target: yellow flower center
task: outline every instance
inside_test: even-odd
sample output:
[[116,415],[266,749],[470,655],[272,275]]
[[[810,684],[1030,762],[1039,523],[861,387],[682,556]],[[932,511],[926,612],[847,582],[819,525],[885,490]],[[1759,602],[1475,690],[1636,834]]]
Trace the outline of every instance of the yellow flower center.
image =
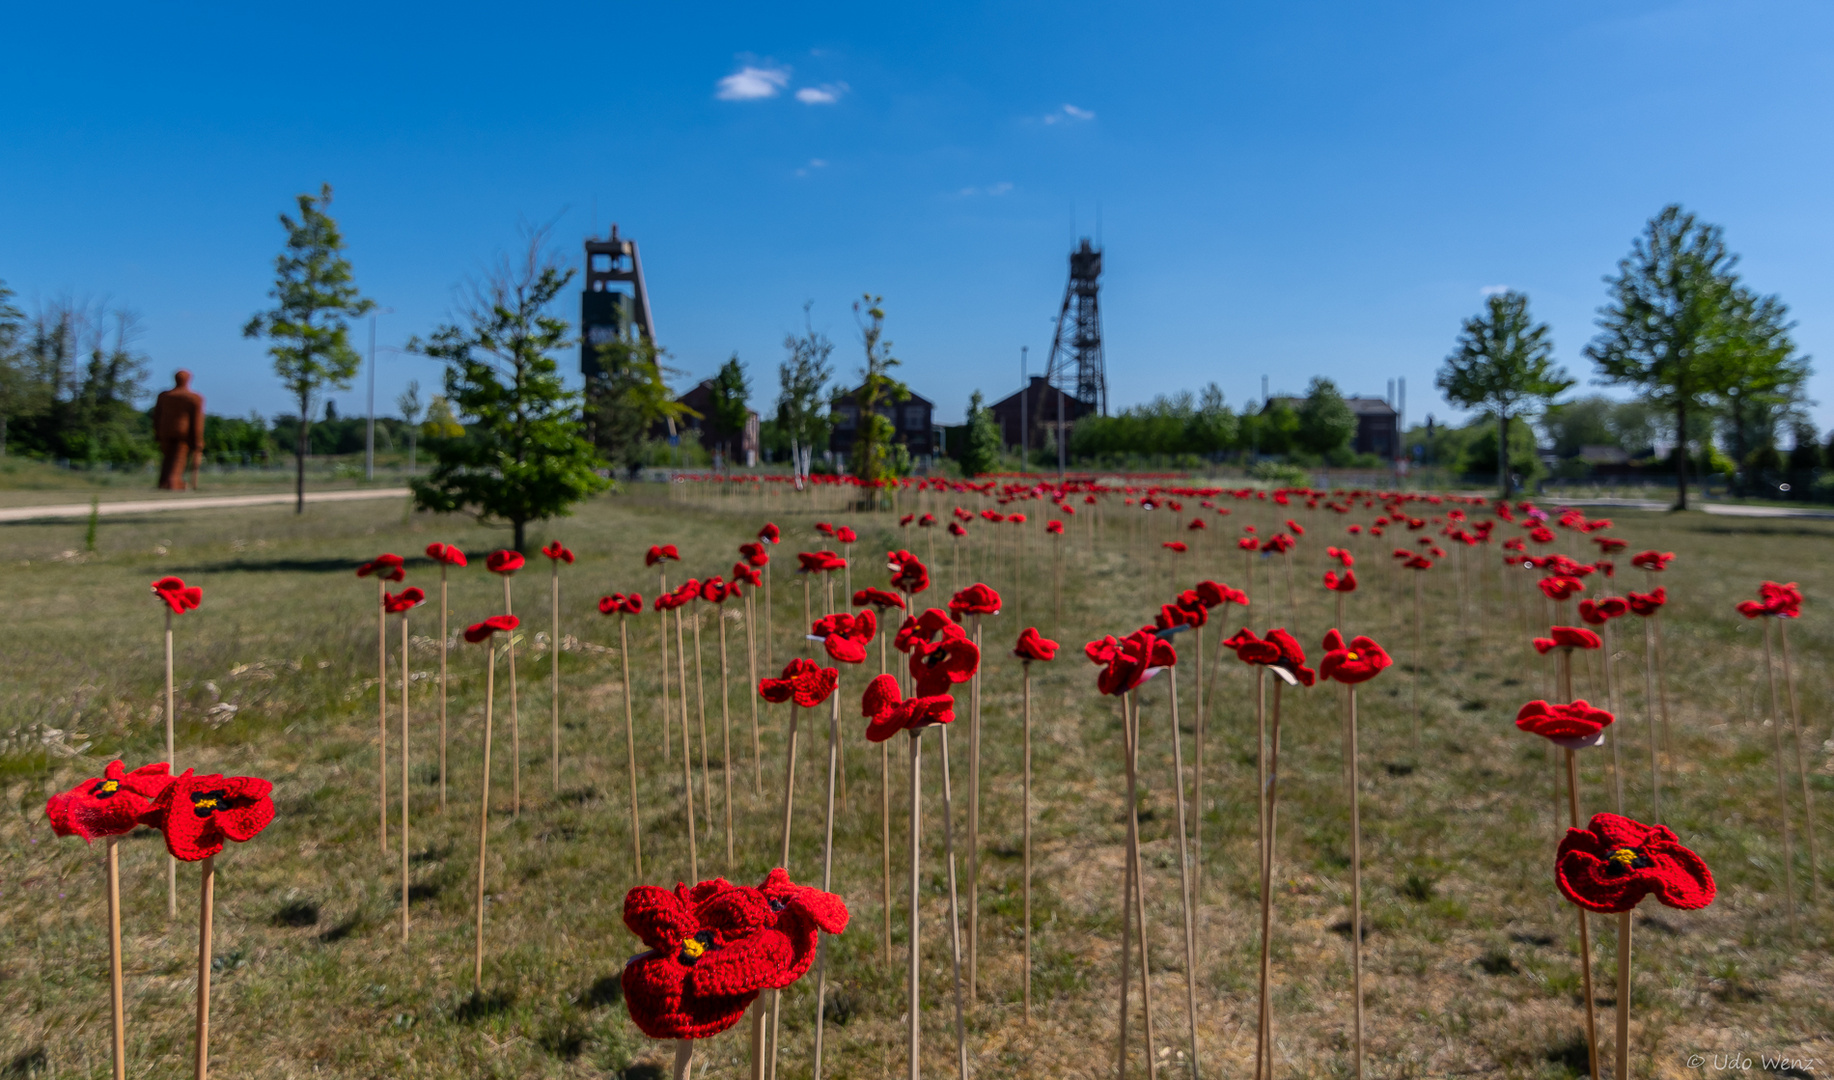
[[99,789],[99,794],[112,794],[118,791],[120,785],[118,781],[110,779],[103,782]]
[[1637,854],[1633,849],[1620,847],[1610,854],[1609,859],[1620,864],[1623,869],[1630,869],[1637,858]]
[[206,797],[194,800],[194,807],[200,810],[217,809],[219,804],[219,800],[213,797]]
[[682,952],[691,958],[699,958],[706,950],[706,946],[698,938],[690,937],[684,939],[682,943]]
[[1346,652],[1346,658],[1353,661],[1358,659],[1357,654],[1354,650]]

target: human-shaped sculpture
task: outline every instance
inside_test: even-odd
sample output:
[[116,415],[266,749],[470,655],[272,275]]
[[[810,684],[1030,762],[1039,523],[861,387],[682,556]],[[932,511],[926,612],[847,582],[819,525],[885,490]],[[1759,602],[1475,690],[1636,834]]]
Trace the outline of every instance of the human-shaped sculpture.
[[161,449],[162,461],[159,488],[165,490],[182,490],[186,488],[185,472],[188,464],[192,467],[191,489],[196,489],[196,467],[201,460],[204,443],[204,398],[189,388],[191,372],[180,369],[175,376],[175,387],[157,394],[152,416],[155,437]]

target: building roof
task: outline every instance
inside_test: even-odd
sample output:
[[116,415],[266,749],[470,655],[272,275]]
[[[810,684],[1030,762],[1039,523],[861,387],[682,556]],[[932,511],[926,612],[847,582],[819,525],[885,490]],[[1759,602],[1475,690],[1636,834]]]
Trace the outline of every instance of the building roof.
[[[910,391],[907,399],[896,404],[919,404],[935,408],[935,403],[914,391]],[[856,396],[861,388],[856,387],[836,396],[833,401],[838,404],[843,402],[851,404],[855,401]]]
[[1396,415],[1396,411],[1386,400],[1379,398],[1357,397],[1349,397],[1345,399],[1352,412],[1358,415],[1383,415],[1392,416]]

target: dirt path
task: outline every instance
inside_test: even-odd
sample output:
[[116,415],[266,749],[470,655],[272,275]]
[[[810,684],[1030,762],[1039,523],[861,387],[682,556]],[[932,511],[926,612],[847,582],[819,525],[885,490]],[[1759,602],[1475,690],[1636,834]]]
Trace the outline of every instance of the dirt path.
[[[296,495],[291,492],[225,496],[175,497],[158,499],[100,502],[94,508],[99,517],[183,510],[236,508],[267,505],[282,505],[294,502]],[[92,506],[86,502],[49,505],[0,508],[0,523],[40,520],[84,518],[91,514]],[[410,493],[406,487],[380,489],[344,490],[305,493],[306,503],[340,502],[407,497]]]

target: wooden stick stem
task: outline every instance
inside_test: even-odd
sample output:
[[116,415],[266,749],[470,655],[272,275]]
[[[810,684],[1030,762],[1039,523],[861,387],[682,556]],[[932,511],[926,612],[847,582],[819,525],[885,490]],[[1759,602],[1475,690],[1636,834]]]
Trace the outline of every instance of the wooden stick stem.
[[1771,637],[1771,619],[1766,616],[1763,620],[1764,628],[1765,670],[1769,692],[1770,710],[1769,714],[1773,740],[1773,758],[1775,766],[1778,808],[1781,824],[1782,856],[1785,874],[1785,898],[1791,936],[1796,937],[1799,931],[1795,901],[1795,889],[1793,873],[1793,850],[1785,769],[1781,736],[1781,720],[1773,660]]
[[197,992],[196,1015],[195,1080],[204,1080],[208,1075],[209,1020],[214,906],[214,856],[208,856],[201,861]]
[[1030,659],[1022,662],[1023,707],[1022,732],[1023,777],[1022,782],[1023,917],[1023,1021],[1029,1025],[1032,1013],[1031,998],[1032,964],[1032,915],[1031,906],[1032,884],[1032,817],[1031,794],[1032,756],[1032,705]]
[[920,992],[921,947],[920,924],[921,788],[921,729],[912,731],[910,736],[909,791],[909,858],[910,862],[908,914],[909,926],[907,968],[908,1080],[920,1080],[921,1069],[920,1038],[921,997]]
[[[971,682],[970,746],[968,808],[968,874],[967,997],[971,1004],[977,1001],[979,921],[978,917],[980,773],[982,671],[978,665]],[[974,618],[973,639],[978,651],[981,645],[982,616],[977,613]]]
[[441,566],[440,601],[439,750],[439,803],[442,813],[447,808],[446,772],[447,768],[447,713],[448,641],[448,565],[442,561]]
[[726,623],[723,606],[715,606],[719,635],[721,715],[723,737],[722,765],[725,815],[726,859],[728,873],[733,872],[734,854],[731,761],[731,729],[729,706],[729,680]]
[[[519,819],[520,803],[520,785],[519,716],[516,666],[515,659],[515,630],[506,633],[506,651],[508,678],[508,689],[511,720],[512,764],[512,816]],[[510,574],[503,576],[504,604],[506,614],[512,614]]]
[[560,560],[551,560],[551,639],[550,643],[551,661],[551,784],[553,793],[558,796],[560,789],[560,654],[562,645],[560,631],[560,583],[559,570]]
[[[1586,909],[1575,906],[1579,924],[1582,983],[1585,1006],[1589,1060],[1592,1080],[1600,1080],[1597,1042],[1595,993],[1593,988],[1591,943]],[[1577,795],[1577,764],[1575,751],[1569,748],[1564,750],[1570,823],[1573,829],[1581,828]]]
[[[840,693],[830,694],[831,713],[829,729],[824,843],[823,848],[823,892],[831,891],[835,795],[839,762],[839,711]],[[820,1080],[824,1045],[827,941],[820,939],[818,934],[816,967],[817,971],[813,1080]]]
[[749,683],[750,691],[748,695],[751,707],[751,729],[754,757],[754,796],[761,796],[761,748],[758,695],[756,689],[758,684],[757,661],[754,638],[754,627],[755,607],[752,595],[748,593],[746,597],[746,628]]
[[694,1053],[694,1041],[688,1039],[676,1040],[672,1070],[672,1080],[690,1080]]
[[636,881],[643,881],[641,838],[634,745],[634,726],[629,657],[627,614],[619,612],[620,646],[626,720],[627,757],[633,851]]
[[1196,986],[1198,975],[1189,846],[1187,842],[1186,793],[1178,703],[1177,668],[1174,664],[1169,670],[1174,771],[1177,785],[1176,816],[1179,849],[1178,856],[1185,943],[1185,969],[1187,1025],[1189,1031],[1191,1055],[1190,1065],[1192,1080],[1198,1080],[1200,1055],[1197,1024]]
[[408,697],[410,681],[408,647],[409,643],[408,615],[405,610],[401,617],[400,752],[401,824],[401,932],[403,942],[407,940],[409,932],[409,879],[410,869],[409,836],[409,707]]
[[953,825],[947,725],[940,728],[945,852],[950,899],[951,957],[953,976],[958,1070],[960,1080],[968,1080],[968,1058],[966,1048],[962,976],[961,933],[955,855],[953,841]]
[[1351,828],[1352,880],[1352,921],[1351,933],[1353,969],[1354,1015],[1354,1076],[1359,1080],[1363,1077],[1364,1047],[1363,1043],[1364,1021],[1362,915],[1361,892],[1361,857],[1356,685],[1347,686],[1347,753],[1350,771],[1349,796]]
[[1629,1080],[1629,1017],[1633,983],[1631,962],[1632,938],[1631,910],[1619,912],[1618,936],[1615,1068],[1612,1080]]
[[378,737],[379,793],[379,843],[381,852],[387,854],[387,725],[386,721],[388,689],[387,681],[387,658],[386,609],[384,605],[385,585],[379,576],[377,580],[378,644],[378,695],[379,717]]
[[474,963],[474,994],[480,994],[483,961],[485,882],[488,818],[490,802],[490,761],[493,730],[494,676],[496,664],[496,650],[494,636],[486,642],[488,656],[479,814],[478,863],[475,904]]
[[[164,647],[165,697],[165,744],[169,774],[177,775],[175,756],[175,708],[173,614],[169,607],[165,615]],[[168,920],[175,919],[177,914],[176,891],[176,873],[177,859],[168,853],[167,864],[168,906]]]
[[693,796],[690,737],[687,709],[687,697],[685,675],[685,651],[683,644],[681,608],[676,608],[676,649],[679,678],[678,685],[682,706],[680,727],[683,739],[684,810],[688,829],[688,843],[690,863],[690,875],[688,880],[699,882],[696,814]]
[[1808,771],[1802,744],[1800,714],[1793,675],[1792,656],[1787,632],[1788,620],[1778,617],[1776,624],[1781,646],[1785,686],[1791,721],[1791,727],[1800,792],[1804,802],[1803,832],[1806,842],[1808,861],[1808,874],[1811,886],[1811,905],[1819,905],[1819,878],[1817,842],[1811,788],[1808,782]]
[[124,995],[120,905],[120,886],[118,836],[108,836],[106,840],[105,865],[109,927],[112,1034],[111,1048],[114,1080],[126,1080]]

